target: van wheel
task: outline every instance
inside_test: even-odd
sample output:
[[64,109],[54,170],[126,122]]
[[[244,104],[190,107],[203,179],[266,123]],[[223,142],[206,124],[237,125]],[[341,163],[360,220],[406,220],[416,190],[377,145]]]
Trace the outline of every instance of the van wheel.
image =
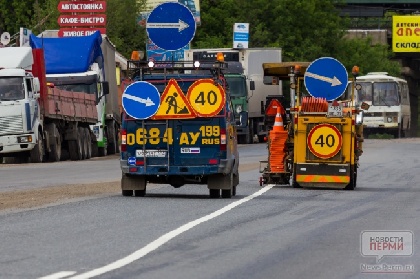
[[146,192],[145,188],[144,190],[134,190],[134,196],[137,197],[144,197],[146,193]]
[[209,194],[210,198],[219,198],[220,196],[220,190],[218,189],[209,189]]
[[[234,190],[232,189],[235,187],[234,184],[234,175],[232,171],[226,178],[228,178],[224,181],[227,181],[229,185],[229,189],[222,189],[222,198],[231,198],[233,195]],[[235,190],[235,195],[236,193],[236,188]]]
[[133,190],[122,190],[122,196],[133,196]]

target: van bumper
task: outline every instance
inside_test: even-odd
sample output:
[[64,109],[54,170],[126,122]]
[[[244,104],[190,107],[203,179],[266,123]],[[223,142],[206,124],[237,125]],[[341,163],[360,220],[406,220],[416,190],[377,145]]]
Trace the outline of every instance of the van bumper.
[[120,159],[120,166],[123,173],[126,173],[142,175],[202,175],[219,174],[217,173],[225,174],[230,173],[232,169],[233,163],[233,159],[221,159],[218,165],[211,165],[189,166],[155,165],[143,166],[129,165],[127,160]]

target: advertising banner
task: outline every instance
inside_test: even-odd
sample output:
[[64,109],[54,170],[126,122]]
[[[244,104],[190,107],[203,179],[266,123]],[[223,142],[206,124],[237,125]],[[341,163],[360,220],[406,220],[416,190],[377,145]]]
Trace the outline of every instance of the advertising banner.
[[393,16],[392,27],[392,48],[393,52],[420,52],[420,16]]

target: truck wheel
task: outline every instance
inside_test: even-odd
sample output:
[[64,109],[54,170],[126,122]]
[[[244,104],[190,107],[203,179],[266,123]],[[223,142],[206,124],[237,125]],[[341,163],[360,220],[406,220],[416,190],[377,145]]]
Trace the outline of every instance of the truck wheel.
[[86,143],[86,159],[90,159],[92,156],[92,146],[90,133],[89,128],[84,128],[85,139]]
[[357,167],[354,165],[350,167],[350,182],[345,188],[345,190],[354,190],[356,188],[357,178]]
[[218,189],[209,189],[209,194],[210,198],[219,198],[220,196],[220,190]]
[[87,149],[87,142],[85,134],[85,131],[83,127],[78,127],[78,132],[81,144],[82,155],[81,158],[82,160],[86,159]]
[[83,153],[82,148],[82,139],[80,133],[78,133],[77,136],[77,140],[72,140],[68,141],[69,151],[70,159],[74,161],[75,160],[80,160],[84,157],[82,157]]
[[30,156],[31,162],[35,163],[39,163],[43,162],[44,152],[44,148],[43,144],[42,135],[41,131],[38,131],[38,142],[35,146],[30,152]]
[[117,141],[118,143],[117,136],[115,126],[113,126],[108,130],[107,141],[107,153],[111,155],[111,154],[115,154],[117,151]]
[[61,157],[61,136],[59,133],[58,129],[55,127],[55,129],[54,133],[57,135],[51,143],[50,147],[51,151],[48,155],[48,160],[51,162],[56,162],[60,161]]

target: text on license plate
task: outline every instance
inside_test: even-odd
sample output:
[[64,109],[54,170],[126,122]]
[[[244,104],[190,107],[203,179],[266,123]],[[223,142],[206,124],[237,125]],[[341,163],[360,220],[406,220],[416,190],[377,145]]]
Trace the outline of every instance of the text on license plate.
[[136,157],[166,157],[167,150],[145,150],[146,155],[144,155],[144,150],[136,150]]

